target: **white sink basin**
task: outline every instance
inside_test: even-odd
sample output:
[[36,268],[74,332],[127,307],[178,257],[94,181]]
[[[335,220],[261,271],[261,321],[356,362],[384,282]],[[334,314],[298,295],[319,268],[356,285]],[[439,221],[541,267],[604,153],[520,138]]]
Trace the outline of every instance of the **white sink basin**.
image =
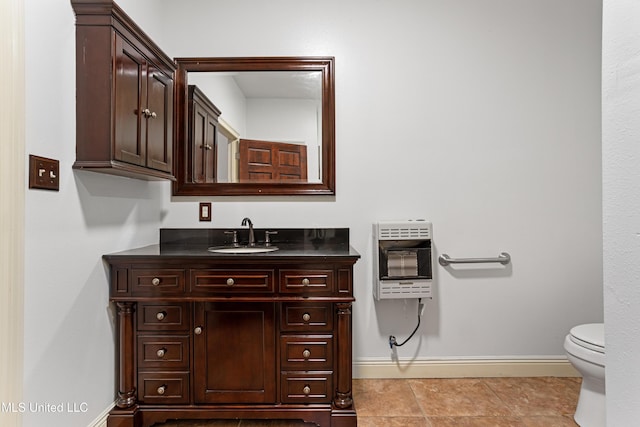
[[211,247],[207,250],[214,253],[229,254],[248,254],[263,253],[276,251],[279,249],[275,246],[263,247],[254,247],[243,246],[239,247]]

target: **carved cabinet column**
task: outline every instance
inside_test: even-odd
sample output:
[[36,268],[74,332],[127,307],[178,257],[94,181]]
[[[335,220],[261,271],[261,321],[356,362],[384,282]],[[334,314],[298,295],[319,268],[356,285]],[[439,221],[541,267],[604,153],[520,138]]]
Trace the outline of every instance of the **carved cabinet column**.
[[117,302],[117,306],[119,339],[119,355],[118,396],[116,404],[119,408],[127,408],[133,406],[136,402],[135,376],[133,356],[135,353],[135,339],[133,317],[135,310],[135,302]]
[[353,406],[352,387],[352,348],[351,309],[352,303],[337,303],[337,333],[338,337],[337,342],[338,347],[337,349],[338,357],[336,375],[337,375],[336,384],[336,394],[334,400],[335,406],[341,409],[345,409]]

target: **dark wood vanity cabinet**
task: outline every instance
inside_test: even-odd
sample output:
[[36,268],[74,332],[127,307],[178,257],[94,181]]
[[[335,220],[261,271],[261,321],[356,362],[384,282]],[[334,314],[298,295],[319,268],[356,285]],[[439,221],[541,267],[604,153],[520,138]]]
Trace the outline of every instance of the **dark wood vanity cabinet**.
[[72,167],[144,179],[172,179],[174,84],[175,63],[111,0],[71,0],[76,18],[76,161]]
[[218,120],[220,115],[220,111],[202,92],[196,85],[189,85],[188,89],[189,127],[189,137],[188,142],[189,154],[187,157],[190,161],[187,170],[189,176],[188,181],[195,183],[209,183],[216,182],[217,142]]
[[118,403],[108,417],[108,427],[144,427],[174,419],[297,419],[323,426],[355,427],[357,423],[352,397],[351,320],[353,266],[359,256],[352,255],[314,258],[289,256],[191,257],[144,256],[124,253],[106,256],[111,272],[111,300],[116,304],[118,316]]

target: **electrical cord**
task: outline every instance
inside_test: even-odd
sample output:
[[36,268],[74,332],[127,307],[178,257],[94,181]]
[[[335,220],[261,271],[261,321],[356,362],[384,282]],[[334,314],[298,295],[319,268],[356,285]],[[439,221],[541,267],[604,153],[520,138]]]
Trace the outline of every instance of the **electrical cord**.
[[417,325],[413,331],[408,338],[401,343],[397,343],[396,337],[392,335],[390,336],[389,337],[389,345],[392,350],[394,346],[398,347],[402,346],[408,342],[415,334],[420,326],[422,310],[424,306],[421,301],[423,299],[419,297],[418,302],[418,321]]

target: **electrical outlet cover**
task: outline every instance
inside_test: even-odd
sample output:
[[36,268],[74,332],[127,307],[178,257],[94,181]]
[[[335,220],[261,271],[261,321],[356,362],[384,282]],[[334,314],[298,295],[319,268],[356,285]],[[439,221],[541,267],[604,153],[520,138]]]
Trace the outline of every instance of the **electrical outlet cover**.
[[33,155],[29,155],[29,188],[45,189],[46,190],[59,191],[59,162],[58,160],[41,157]]
[[211,208],[212,204],[209,202],[200,202],[199,207],[199,220],[202,221],[211,221],[212,217],[211,212]]

